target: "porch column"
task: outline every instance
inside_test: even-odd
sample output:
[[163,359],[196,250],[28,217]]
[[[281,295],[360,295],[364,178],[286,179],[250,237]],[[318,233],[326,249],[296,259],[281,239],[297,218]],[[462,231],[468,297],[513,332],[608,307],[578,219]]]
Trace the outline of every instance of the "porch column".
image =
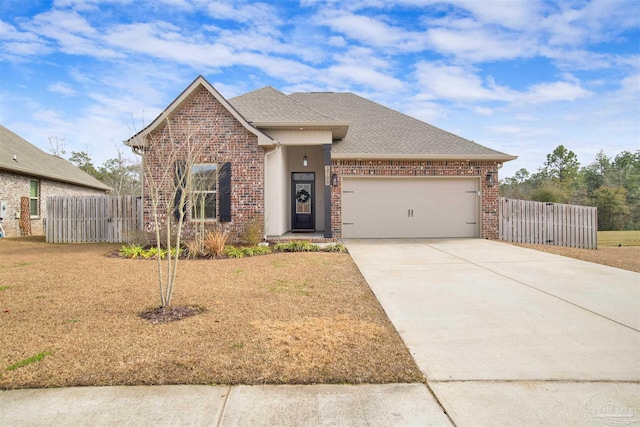
[[324,238],[332,238],[331,219],[331,150],[332,144],[323,144],[324,162],[324,173],[325,177],[324,184]]

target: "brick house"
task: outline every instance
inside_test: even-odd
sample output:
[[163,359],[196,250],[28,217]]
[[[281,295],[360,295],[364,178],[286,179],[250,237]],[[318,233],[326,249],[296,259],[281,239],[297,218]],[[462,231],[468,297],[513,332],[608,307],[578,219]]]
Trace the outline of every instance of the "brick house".
[[[112,189],[65,160],[47,153],[41,150],[3,126],[0,126],[0,218],[2,218],[6,237],[20,236],[26,227],[20,225],[21,217],[30,224],[31,234],[44,235],[44,221],[47,215],[46,208],[46,198],[50,196],[103,195]],[[23,198],[27,203],[23,210],[22,202]]]
[[[267,87],[227,100],[201,75],[148,126],[124,143],[143,155],[143,163],[157,174],[170,170],[180,174],[181,155],[174,151],[179,144],[197,147],[197,157],[190,162],[193,174],[218,173],[212,185],[189,195],[190,208],[185,210],[187,237],[198,218],[205,218],[208,224],[223,223],[237,236],[250,220],[263,224],[265,238],[277,239],[292,232],[309,232],[322,239],[415,237],[434,238],[463,237],[498,238],[498,171],[503,163],[517,158],[480,145],[351,93],[296,93],[289,95]],[[145,201],[145,223],[150,224],[149,204]],[[168,161],[170,151],[176,160]]]

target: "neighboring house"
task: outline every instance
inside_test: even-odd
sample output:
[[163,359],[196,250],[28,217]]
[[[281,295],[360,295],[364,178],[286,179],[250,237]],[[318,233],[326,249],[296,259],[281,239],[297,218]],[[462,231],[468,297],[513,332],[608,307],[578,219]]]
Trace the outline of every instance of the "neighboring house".
[[[190,195],[191,208],[186,211],[186,231],[188,236],[203,211],[208,224],[223,222],[237,236],[250,220],[264,224],[265,237],[276,238],[290,232],[320,231],[325,239],[356,238],[442,238],[455,237],[498,238],[498,171],[502,164],[517,157],[487,148],[351,93],[296,93],[289,95],[267,87],[227,100],[201,75],[148,126],[125,143],[142,155],[146,170],[176,169],[175,165],[166,164],[167,155],[180,140],[202,145],[192,171],[203,173],[219,171],[218,182],[208,188],[203,200],[201,191]],[[145,200],[145,224],[150,225],[149,202]]]
[[[20,225],[21,214],[24,220],[30,224],[31,234],[44,235],[44,220],[46,216],[46,198],[50,196],[73,195],[93,195],[106,194],[110,188],[70,163],[66,160],[46,153],[4,127],[0,125],[0,215],[3,219],[3,227],[7,237],[20,235],[24,233]],[[21,201],[24,198],[28,198],[28,212],[21,213]]]

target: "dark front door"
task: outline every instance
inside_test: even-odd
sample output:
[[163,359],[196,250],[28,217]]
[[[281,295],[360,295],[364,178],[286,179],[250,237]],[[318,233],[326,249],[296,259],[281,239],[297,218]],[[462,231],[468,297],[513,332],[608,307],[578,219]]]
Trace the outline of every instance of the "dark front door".
[[315,231],[314,214],[314,193],[315,175],[313,172],[299,173],[294,172],[292,175],[292,182],[291,186],[292,190],[292,231]]

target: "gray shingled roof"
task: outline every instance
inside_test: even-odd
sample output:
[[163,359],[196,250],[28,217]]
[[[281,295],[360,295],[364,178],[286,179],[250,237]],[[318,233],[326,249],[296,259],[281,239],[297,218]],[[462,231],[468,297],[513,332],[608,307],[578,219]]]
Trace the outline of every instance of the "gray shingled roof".
[[49,179],[91,188],[103,190],[111,190],[109,187],[73,165],[66,160],[44,152],[8,129],[0,125],[0,169],[31,176]]
[[288,122],[297,123],[311,122],[310,123],[336,122],[339,121],[325,113],[321,113],[313,110],[281,92],[268,86],[234,98],[229,99],[229,101],[237,111],[245,117],[250,123],[284,123]]
[[351,93],[293,93],[289,97],[324,115],[329,115],[339,120],[350,122],[349,130],[342,140],[334,142],[332,150],[332,157],[337,158],[355,155],[382,157],[386,155],[396,157],[405,155],[410,157],[419,156],[442,158],[448,157],[455,158],[490,158],[495,160],[506,161],[517,158],[483,146],[366,99]]

